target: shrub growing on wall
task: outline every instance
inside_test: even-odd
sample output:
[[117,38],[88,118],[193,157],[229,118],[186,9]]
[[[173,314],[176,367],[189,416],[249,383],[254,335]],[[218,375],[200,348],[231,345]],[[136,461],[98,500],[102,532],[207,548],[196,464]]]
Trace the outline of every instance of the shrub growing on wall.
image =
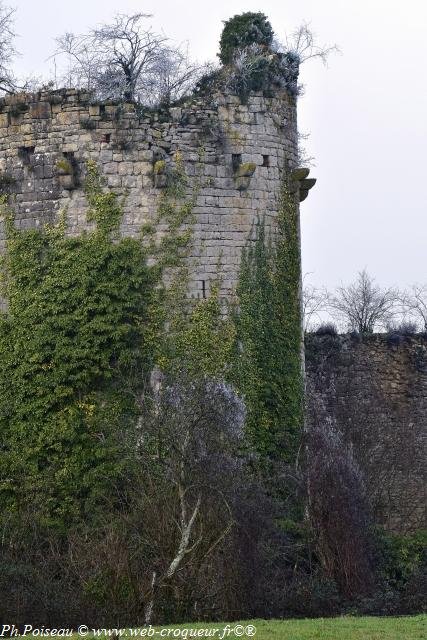
[[218,55],[222,63],[226,65],[232,63],[235,51],[246,47],[253,44],[263,45],[268,48],[273,40],[274,33],[270,23],[265,15],[260,12],[248,12],[235,16],[226,21],[220,39],[220,52]]

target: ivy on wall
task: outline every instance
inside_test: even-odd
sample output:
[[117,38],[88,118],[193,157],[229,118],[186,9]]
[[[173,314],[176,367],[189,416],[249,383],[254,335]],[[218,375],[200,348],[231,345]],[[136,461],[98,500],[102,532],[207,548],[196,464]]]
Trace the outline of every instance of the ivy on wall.
[[182,260],[188,256],[192,240],[192,212],[202,183],[199,175],[189,184],[179,152],[159,200],[158,221],[167,231],[158,239],[154,228],[144,227],[142,239],[119,238],[119,228],[123,212],[123,202],[106,188],[94,162],[88,162],[85,192],[89,206],[88,219],[96,224],[94,230],[73,238],[66,235],[65,214],[57,225],[38,230],[18,231],[5,201],[3,207],[7,220],[7,254],[2,263],[3,294],[8,300],[8,314],[0,318],[0,427],[1,435],[0,478],[0,510],[16,511],[32,506],[46,524],[67,528],[90,512],[109,495],[124,471],[125,449],[137,417],[137,401],[152,369],[157,365],[167,372],[185,370],[188,375],[219,376],[226,366],[234,339],[231,322],[223,319],[216,288],[208,299],[190,305],[187,298],[188,270]]
[[236,333],[232,319],[223,315],[219,298],[218,283],[213,284],[208,298],[191,303],[186,296],[188,280],[184,268],[181,272],[181,281],[175,281],[169,292],[168,305],[168,329],[163,335],[158,363],[161,369],[171,375],[184,373],[191,378],[196,378],[200,376],[223,379],[227,376],[232,359]]
[[143,229],[145,241],[118,236],[124,205],[105,185],[94,163],[88,162],[85,190],[89,208],[88,217],[96,228],[77,237],[66,236],[65,214],[56,225],[40,230],[17,231],[4,199],[2,204],[7,220],[7,253],[1,265],[3,293],[9,304],[7,315],[0,318],[0,509],[10,511],[33,507],[48,524],[67,528],[100,505],[122,476],[128,437],[138,415],[137,399],[155,365],[167,373],[232,379],[244,397],[248,408],[247,431],[252,448],[269,457],[295,458],[302,422],[301,331],[299,301],[300,266],[297,207],[284,186],[281,194],[278,219],[279,240],[275,248],[267,245],[263,225],[258,225],[256,238],[244,254],[238,290],[239,312],[232,316],[224,316],[219,297],[219,281],[213,282],[208,299],[188,302],[189,265],[182,261],[189,256],[192,239],[192,214],[202,182],[200,174],[189,184],[181,157],[178,153],[159,201],[158,218],[166,231],[158,238],[155,227]]
[[297,454],[303,422],[302,332],[300,310],[300,258],[298,206],[284,181],[279,197],[278,216],[278,240],[274,248],[267,241],[263,222],[259,222],[255,230],[255,236],[243,254],[238,288],[239,310],[236,314],[237,342],[235,365],[233,375],[236,384],[242,393],[247,406],[247,431],[252,447],[264,456],[294,461]]
[[76,238],[66,237],[64,219],[58,225],[42,230],[17,231],[11,213],[7,211],[7,255],[2,264],[4,294],[9,303],[8,314],[0,319],[0,424],[2,448],[0,459],[0,505],[13,510],[31,503],[49,522],[63,526],[92,508],[100,496],[107,495],[109,479],[118,475],[121,460],[116,437],[110,437],[114,430],[123,429],[135,411],[131,390],[151,368],[153,359],[149,343],[144,341],[144,329],[148,320],[157,277],[147,266],[146,253],[140,241],[115,238],[122,214],[122,207],[113,193],[105,191],[95,165],[89,163],[86,194],[90,207],[89,217],[96,222],[96,230]]
[[200,376],[223,377],[230,364],[235,336],[233,321],[224,317],[219,298],[219,279],[213,280],[208,298],[195,301],[188,298],[190,271],[188,260],[193,244],[193,212],[201,188],[206,185],[202,176],[204,149],[200,147],[196,173],[191,185],[185,172],[181,153],[176,153],[174,166],[170,173],[167,187],[162,191],[159,203],[157,224],[164,224],[168,230],[151,250],[157,258],[157,264],[167,281],[167,285],[158,290],[159,300],[152,326],[157,322],[156,343],[156,364],[163,371],[171,375],[181,375],[184,371],[187,376],[195,378]]

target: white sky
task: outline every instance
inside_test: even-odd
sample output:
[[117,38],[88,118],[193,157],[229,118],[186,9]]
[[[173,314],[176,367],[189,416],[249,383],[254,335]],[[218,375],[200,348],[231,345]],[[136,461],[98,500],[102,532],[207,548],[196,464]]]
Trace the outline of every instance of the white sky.
[[17,7],[16,29],[20,36],[17,45],[22,55],[16,66],[20,73],[47,74],[52,64],[46,60],[55,48],[53,38],[67,31],[80,32],[110,19],[116,12],[130,13],[140,11],[155,14],[150,21],[155,31],[161,31],[178,42],[188,41],[191,55],[200,60],[215,59],[223,20],[243,11],[263,11],[269,18],[278,37],[282,38],[304,21],[309,21],[320,43],[339,45],[343,54],[332,57],[326,70],[318,61],[309,62],[301,68],[306,91],[299,104],[299,130],[311,134],[306,146],[316,165],[310,173],[319,180],[302,207],[303,272],[311,272],[310,283],[331,288],[342,281],[349,282],[364,266],[383,285],[407,286],[415,282],[427,282],[427,196],[424,188],[427,146],[427,96],[426,85],[427,47],[427,4],[422,0],[256,0],[175,0],[41,0],[10,0],[6,3]]

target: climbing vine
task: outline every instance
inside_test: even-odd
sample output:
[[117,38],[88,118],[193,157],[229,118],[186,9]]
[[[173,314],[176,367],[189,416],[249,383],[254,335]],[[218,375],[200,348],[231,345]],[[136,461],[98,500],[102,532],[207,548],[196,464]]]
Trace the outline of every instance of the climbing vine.
[[[123,211],[123,201],[107,187],[94,162],[88,162],[85,194],[89,205],[88,220],[94,222],[94,229],[77,237],[67,237],[65,212],[57,224],[38,230],[18,231],[4,198],[2,204],[7,223],[7,253],[1,266],[3,294],[8,301],[8,313],[0,318],[0,428],[2,436],[0,463],[0,508],[11,511],[36,505],[45,522],[63,528],[82,518],[111,492],[111,483],[117,483],[123,468],[125,432],[136,423],[138,398],[154,365],[175,373],[180,369],[192,376],[202,374],[216,376],[224,369],[234,338],[231,324],[223,319],[216,288],[208,299],[190,305],[188,299],[188,268],[183,260],[189,256],[192,239],[192,213],[201,185],[200,175],[190,184],[184,171],[182,158],[178,152],[166,186],[160,195],[156,227],[145,226],[140,239],[121,238],[118,233]],[[162,228],[163,234],[156,235],[156,229]]]
[[189,301],[187,296],[188,286],[188,274],[184,269],[180,271],[180,281],[176,280],[169,291],[168,302],[168,329],[164,334],[158,363],[161,369],[173,375],[184,373],[191,378],[206,376],[210,378],[223,378],[227,376],[232,358],[235,339],[235,327],[232,319],[223,315],[220,302],[218,282],[214,283],[208,297],[194,302]]
[[298,449],[303,419],[303,381],[301,365],[302,333],[300,315],[300,261],[298,210],[295,202],[288,189],[287,184],[283,183],[280,194],[278,212],[278,241],[274,247],[268,243],[263,222],[259,222],[255,230],[255,237],[244,251],[238,287],[239,311],[236,315],[237,344],[234,374],[235,383],[244,396],[247,407],[247,432],[253,447],[263,455],[283,458],[289,461],[294,460]]
[[[151,250],[164,277],[164,285],[157,290],[158,302],[153,320],[153,326],[157,321],[157,365],[161,370],[170,374],[185,374],[193,378],[200,376],[219,377],[224,376],[231,359],[235,332],[233,322],[223,316],[219,296],[219,279],[212,282],[210,294],[207,299],[190,300],[188,294],[191,275],[190,270],[189,258],[193,244],[193,212],[200,190],[205,184],[202,172],[205,151],[201,148],[194,178],[191,185],[185,172],[181,153],[176,154],[174,167],[170,172],[166,188],[161,193],[158,210],[157,225],[167,227],[167,232]],[[162,165],[161,170],[166,172],[166,167]]]
[[88,221],[92,221],[96,222],[96,229],[102,234],[109,234],[118,230],[123,213],[123,201],[119,201],[118,197],[114,192],[104,189],[105,185],[105,180],[100,176],[96,162],[90,159],[87,163],[87,174],[85,182],[85,193],[89,206],[87,217]]
[[109,491],[108,487],[121,475],[123,433],[136,422],[138,396],[154,366],[168,373],[234,379],[248,406],[247,431],[253,447],[264,454],[292,459],[297,448],[302,418],[301,335],[299,308],[299,275],[298,219],[295,205],[284,185],[280,198],[277,247],[267,246],[263,224],[257,227],[256,239],[244,254],[238,291],[240,311],[235,317],[225,316],[219,297],[220,279],[212,282],[208,299],[188,301],[193,212],[202,183],[200,170],[190,184],[178,152],[159,199],[158,218],[154,227],[145,226],[141,239],[120,238],[119,231],[124,202],[108,190],[94,163],[88,162],[85,192],[89,206],[88,220],[94,222],[94,229],[77,237],[67,236],[65,214],[56,223],[41,230],[18,231],[4,198],[1,204],[6,219],[7,253],[1,264],[3,295],[8,299],[8,313],[0,317],[0,428],[2,436],[0,463],[0,507],[12,510],[34,503],[47,522],[64,528],[93,508]]
[[0,428],[2,436],[0,463],[0,505],[13,510],[31,502],[49,522],[64,527],[92,508],[99,498],[108,494],[107,484],[120,473],[121,456],[114,432],[124,428],[136,411],[132,391],[152,367],[153,359],[149,341],[145,341],[145,328],[148,324],[157,276],[147,265],[146,251],[138,240],[116,238],[114,233],[120,222],[122,207],[114,193],[105,191],[95,165],[89,163],[86,196],[90,206],[90,218],[96,222],[95,230],[74,238],[66,236],[64,215],[57,225],[40,230],[16,231],[11,211],[7,210],[7,256],[2,263],[3,293],[8,301],[8,313],[0,319]]

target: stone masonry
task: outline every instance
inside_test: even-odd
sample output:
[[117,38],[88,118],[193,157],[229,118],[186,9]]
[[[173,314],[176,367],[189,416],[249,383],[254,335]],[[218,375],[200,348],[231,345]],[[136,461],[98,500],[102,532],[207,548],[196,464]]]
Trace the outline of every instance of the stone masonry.
[[[137,237],[143,224],[155,220],[158,199],[177,151],[182,154],[186,174],[191,178],[199,170],[204,178],[195,209],[194,250],[189,262],[191,269],[190,295],[203,298],[209,292],[209,281],[221,272],[221,296],[231,297],[236,284],[241,252],[257,219],[265,219],[267,233],[274,234],[278,195],[282,173],[295,173],[301,200],[315,181],[306,179],[308,170],[297,170],[297,130],[295,101],[284,93],[268,98],[256,93],[243,105],[237,96],[217,94],[209,98],[194,98],[165,112],[140,111],[135,105],[93,104],[88,93],[71,90],[31,94],[20,94],[3,98],[0,102],[0,191],[11,193],[16,211],[16,227],[23,229],[54,222],[61,211],[65,211],[69,234],[77,234],[91,226],[86,220],[87,206],[83,187],[86,164],[89,159],[95,160],[110,189],[125,197],[121,234]],[[0,221],[0,251],[5,248],[4,225]]]
[[[330,419],[343,434],[364,474],[376,521],[391,530],[404,533],[427,527],[427,341],[424,336],[404,337],[377,334],[360,339],[356,336],[326,336],[311,335],[306,338],[306,367],[311,419]],[[316,416],[313,405],[319,406],[323,407],[321,416]]]
[[[199,172],[203,180],[195,208],[194,239],[190,265],[190,295],[198,299],[209,295],[209,282],[221,275],[221,296],[232,299],[237,281],[241,253],[257,220],[265,220],[266,232],[275,240],[277,204],[283,176],[287,177],[301,202],[316,181],[307,178],[309,170],[298,168],[296,102],[284,92],[270,95],[251,94],[244,105],[237,96],[216,93],[208,98],[195,97],[166,111],[144,111],[131,104],[93,103],[88,93],[69,90],[8,96],[0,100],[0,193],[10,193],[17,229],[37,228],[57,220],[60,213],[65,211],[68,233],[74,236],[91,227],[87,220],[87,204],[84,193],[84,179],[88,160],[95,160],[109,188],[124,198],[124,214],[121,227],[122,236],[139,237],[144,223],[156,221],[159,196],[164,188],[177,151],[181,153],[185,171],[191,180]],[[321,398],[327,414],[343,432],[365,473],[377,520],[393,530],[406,531],[426,525],[426,479],[425,472],[427,397],[427,345],[424,339],[412,339],[390,346],[383,335],[360,341],[347,337],[309,337],[306,346],[307,386]],[[0,219],[0,252],[5,250],[4,221]],[[158,225],[156,231],[159,236],[166,230]]]

